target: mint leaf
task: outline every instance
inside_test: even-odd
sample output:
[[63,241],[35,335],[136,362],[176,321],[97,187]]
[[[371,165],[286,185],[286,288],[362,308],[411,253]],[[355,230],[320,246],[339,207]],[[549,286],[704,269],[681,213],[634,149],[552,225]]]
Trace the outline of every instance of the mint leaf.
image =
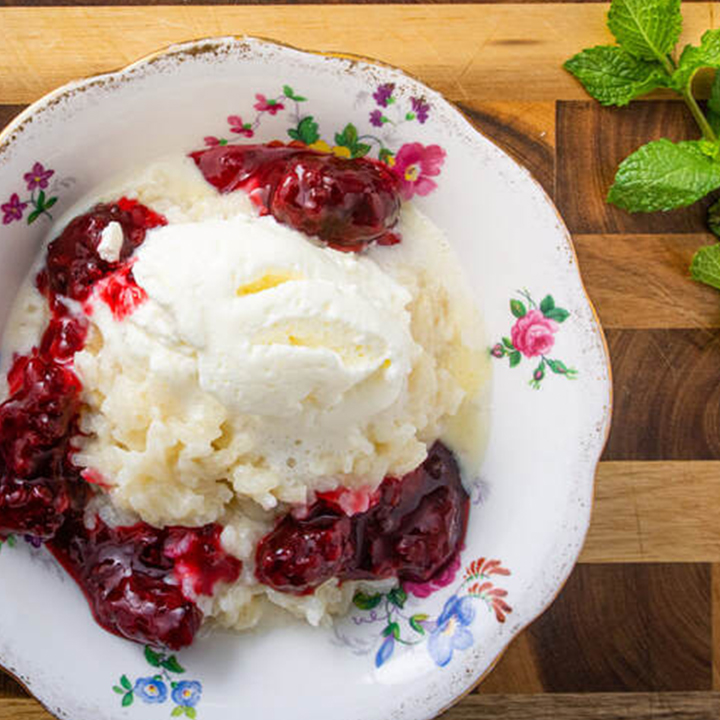
[[720,133],[720,71],[716,71],[711,88],[711,92],[707,107],[707,112],[706,114],[708,121],[712,128],[716,133]]
[[707,223],[708,227],[713,234],[720,237],[720,199],[710,206],[707,212]]
[[690,268],[691,277],[695,280],[706,284],[718,289],[720,289],[720,244],[700,248],[693,257]]
[[671,142],[665,138],[644,145],[621,163],[607,197],[608,202],[632,212],[650,212],[660,210],[667,210],[692,204],[720,185],[720,163],[714,162],[703,153],[697,141]]
[[598,46],[584,50],[564,63],[564,68],[578,79],[589,94],[603,105],[611,105],[624,106],[632,100],[653,90],[667,85],[667,76],[658,62],[647,62],[634,56],[617,46]]
[[687,45],[684,49],[678,63],[678,69],[672,74],[671,85],[680,92],[690,88],[695,74],[700,69],[705,67],[720,68],[720,30],[708,30],[702,37],[700,46]]
[[682,17],[680,11],[680,0],[613,0],[608,15],[608,26],[619,44],[629,53],[643,60],[664,60],[674,47],[678,40],[682,25]]

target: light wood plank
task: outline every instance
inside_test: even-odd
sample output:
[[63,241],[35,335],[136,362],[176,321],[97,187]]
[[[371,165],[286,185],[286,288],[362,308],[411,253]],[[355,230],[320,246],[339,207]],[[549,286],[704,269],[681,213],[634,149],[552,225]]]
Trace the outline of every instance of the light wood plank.
[[[518,695],[483,695],[471,694],[441,716],[442,720],[495,720],[499,718],[510,718],[514,720],[619,720],[716,720],[720,713],[720,692],[696,692],[692,693],[617,693]],[[52,716],[32,699],[5,701],[0,704],[0,720],[52,720]]]
[[44,709],[38,702],[33,699],[29,699],[6,700],[0,701],[0,720],[52,720],[53,716]]
[[720,524],[717,517],[720,504],[720,461],[699,462],[603,462],[598,469],[595,501],[591,525],[581,557],[581,562],[720,562]]
[[711,593],[712,615],[712,645],[713,649],[712,668],[712,674],[713,690],[717,691],[720,690],[720,657],[718,657],[718,651],[720,648],[720,564],[717,563],[712,565],[711,574]]
[[[457,101],[479,96],[496,100],[544,100],[585,98],[584,91],[561,67],[563,61],[584,47],[612,41],[605,25],[606,8],[603,4],[479,5],[328,6],[300,12],[292,6],[132,7],[94,7],[0,8],[0,103],[26,103],[71,79],[116,68],[170,43],[201,37],[244,33],[270,37],[305,48],[364,54],[404,68]],[[683,41],[696,41],[704,31],[720,22],[709,2],[684,5]]]
[[499,718],[515,720],[716,720],[720,715],[720,694],[708,692],[693,693],[608,693],[524,695],[472,695],[440,717],[444,720],[495,720]]

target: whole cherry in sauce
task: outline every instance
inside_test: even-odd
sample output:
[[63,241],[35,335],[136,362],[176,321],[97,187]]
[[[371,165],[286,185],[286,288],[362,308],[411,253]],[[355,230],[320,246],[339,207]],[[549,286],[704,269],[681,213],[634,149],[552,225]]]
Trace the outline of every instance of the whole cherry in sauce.
[[80,586],[87,599],[96,621],[108,631],[137,642],[176,649],[190,645],[202,622],[203,615],[193,599],[196,594],[211,594],[217,582],[235,582],[242,568],[241,562],[225,553],[220,544],[220,526],[213,524],[198,528],[174,527],[159,529],[142,522],[126,527],[109,528],[100,518],[96,518],[94,527],[88,529],[81,515],[72,514],[48,546],[57,559]]
[[[96,205],[91,211],[75,218],[68,224],[59,237],[51,242],[48,248],[44,277],[39,280],[41,288],[46,287],[52,294],[81,301],[87,298],[94,284],[118,268],[144,240],[147,229],[167,224],[165,218],[135,200],[123,198],[116,203]],[[121,226],[124,239],[117,262],[108,262],[100,257],[98,250],[103,231],[112,222],[116,222]]]
[[392,230],[397,222],[401,205],[399,180],[386,164],[366,158],[345,159],[299,147],[268,145],[226,145],[195,152],[191,156],[207,181],[223,193],[245,189],[264,214],[272,214],[278,221],[319,239],[339,250],[360,251],[370,243],[393,244],[400,240]]
[[320,498],[303,513],[289,513],[259,543],[256,556],[256,575],[259,581],[281,591],[303,595],[309,593],[329,578],[352,579],[378,579],[390,577],[417,582],[428,581],[445,567],[459,549],[465,535],[470,500],[462,485],[458,465],[451,451],[438,441],[432,447],[425,462],[418,468],[402,478],[385,478],[370,507],[349,517],[336,502]]

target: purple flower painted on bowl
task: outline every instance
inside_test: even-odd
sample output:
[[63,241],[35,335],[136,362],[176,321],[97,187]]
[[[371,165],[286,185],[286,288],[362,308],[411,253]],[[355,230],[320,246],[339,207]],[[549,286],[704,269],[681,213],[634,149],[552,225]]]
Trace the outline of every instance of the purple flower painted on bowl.
[[268,99],[264,94],[258,93],[255,96],[258,102],[253,107],[260,112],[268,112],[269,114],[274,116],[279,111],[284,109],[284,104],[274,99]]
[[43,543],[42,539],[35,536],[29,535],[24,535],[24,539],[26,543],[37,549],[42,547]]
[[187,707],[196,707],[202,696],[202,686],[200,682],[194,681],[180,681],[172,691],[172,699],[178,706]]
[[24,180],[26,181],[28,190],[31,191],[37,188],[44,189],[48,188],[49,180],[54,174],[54,170],[48,169],[46,170],[40,162],[36,162],[33,166],[32,170],[24,175]]
[[449,663],[455,650],[465,650],[471,647],[474,641],[471,632],[466,628],[473,622],[476,613],[472,598],[467,596],[462,598],[453,595],[446,602],[442,612],[437,620],[437,625],[430,635],[428,642],[428,650],[432,658],[438,666],[443,667]]
[[438,185],[430,178],[439,175],[446,155],[445,151],[438,145],[424,146],[420,143],[409,143],[402,146],[395,157],[393,169],[401,182],[401,194],[405,200],[410,200],[415,194],[425,196],[435,189]]
[[461,562],[460,553],[458,552],[449,560],[445,567],[434,577],[430,581],[422,583],[404,582],[402,587],[407,593],[421,598],[425,598],[440,589],[450,584],[454,581],[461,566]]
[[166,702],[168,695],[168,688],[164,681],[158,679],[153,677],[146,677],[137,680],[134,687],[134,693],[146,703],[151,704],[160,704]]
[[378,105],[382,107],[386,107],[392,102],[392,94],[395,88],[395,83],[386,83],[379,86],[373,94],[373,97]]
[[376,667],[380,668],[383,664],[389,660],[393,653],[395,648],[395,638],[393,635],[389,635],[382,644],[376,655],[375,662]]
[[24,211],[28,204],[27,202],[21,202],[18,193],[13,193],[7,203],[0,205],[0,209],[3,214],[3,224],[9,224],[12,222],[22,219]]
[[415,114],[418,122],[422,124],[425,123],[428,118],[430,107],[423,98],[417,98],[413,97],[411,100],[412,109]]
[[384,123],[384,118],[383,114],[381,110],[376,109],[371,112],[369,118],[371,124],[376,127],[381,127]]
[[[231,132],[242,135],[249,138],[253,137],[254,131],[249,123],[244,123],[241,117],[237,115],[232,115],[227,117],[227,120],[230,126]],[[271,114],[275,114],[276,111],[271,113]]]

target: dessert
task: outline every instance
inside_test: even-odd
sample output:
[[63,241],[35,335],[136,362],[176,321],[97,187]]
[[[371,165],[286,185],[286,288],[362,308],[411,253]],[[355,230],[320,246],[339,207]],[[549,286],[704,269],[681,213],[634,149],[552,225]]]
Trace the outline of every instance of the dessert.
[[253,627],[279,607],[316,625],[343,611],[357,589],[375,583],[426,582],[444,571],[462,548],[470,503],[460,475],[471,473],[482,427],[479,410],[486,365],[479,320],[443,234],[411,204],[401,202],[397,178],[386,164],[366,159],[344,160],[302,147],[271,144],[216,147],[160,162],[113,182],[78,204],[57,225],[18,296],[3,339],[0,421],[0,535],[19,533],[41,540],[81,587],[100,626],[130,640],[176,649],[190,644],[204,619],[237,629]]

